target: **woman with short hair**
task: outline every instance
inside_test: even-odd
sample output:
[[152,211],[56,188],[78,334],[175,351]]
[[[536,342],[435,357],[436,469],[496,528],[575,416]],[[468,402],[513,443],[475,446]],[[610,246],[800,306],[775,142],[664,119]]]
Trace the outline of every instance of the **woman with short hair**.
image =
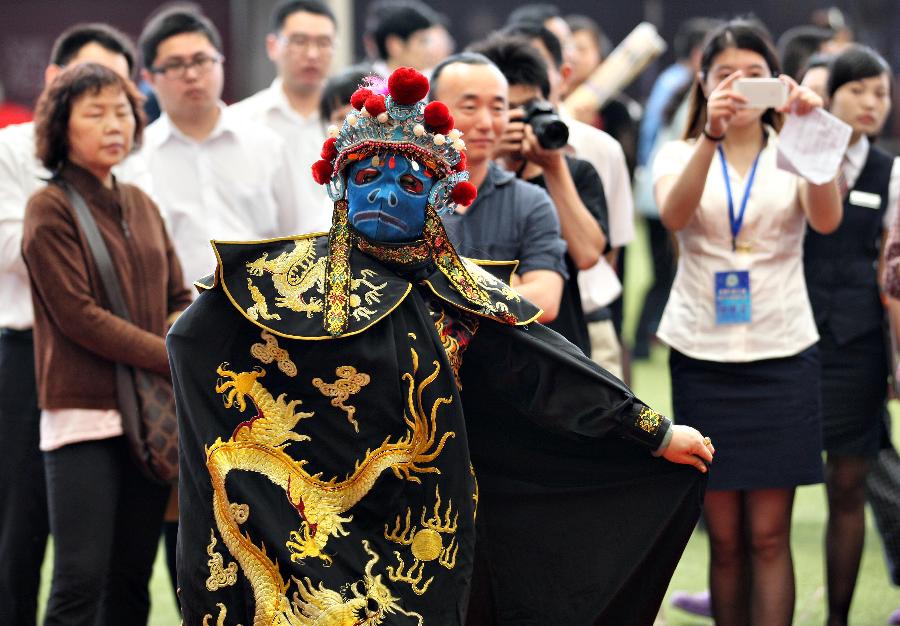
[[[146,624],[149,611],[148,585],[170,487],[148,480],[131,457],[123,432],[116,382],[117,363],[169,377],[169,367],[164,336],[175,316],[190,304],[190,294],[183,286],[180,266],[156,206],[139,188],[118,182],[111,170],[125,159],[140,140],[143,123],[140,98],[132,84],[107,68],[90,62],[66,69],[42,93],[36,111],[37,155],[52,174],[52,182],[29,199],[24,222],[23,253],[31,281],[35,317],[34,334],[39,403],[42,410],[40,447],[44,453],[51,527],[55,550],[53,579],[45,620],[45,625]],[[92,250],[72,204],[70,193],[82,195],[109,252],[132,322],[113,315]]]

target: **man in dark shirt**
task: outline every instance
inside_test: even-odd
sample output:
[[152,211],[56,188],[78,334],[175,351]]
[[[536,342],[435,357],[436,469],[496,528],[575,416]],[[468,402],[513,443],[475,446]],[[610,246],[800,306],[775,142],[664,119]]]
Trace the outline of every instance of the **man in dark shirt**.
[[594,266],[607,245],[607,210],[602,183],[594,167],[586,161],[565,155],[563,149],[547,149],[541,146],[532,127],[523,121],[524,107],[536,100],[547,100],[550,90],[546,63],[525,38],[498,34],[473,49],[490,59],[503,73],[509,84],[510,121],[502,137],[497,154],[507,169],[517,173],[520,178],[548,190],[561,224],[561,234],[567,245],[565,260],[568,277],[565,284],[557,317],[547,325],[567,338],[590,357],[591,350],[587,326],[582,308],[577,278],[578,271]]
[[432,78],[431,98],[445,102],[465,139],[468,171],[471,183],[478,187],[478,197],[469,207],[457,208],[455,213],[442,218],[449,236],[460,255],[487,260],[515,260],[519,262],[513,285],[520,294],[543,310],[539,322],[548,323],[557,317],[566,273],[564,259],[565,243],[560,237],[560,224],[549,196],[541,189],[518,179],[491,161],[508,124],[508,85],[502,73],[482,54],[464,53],[449,57],[435,68]]

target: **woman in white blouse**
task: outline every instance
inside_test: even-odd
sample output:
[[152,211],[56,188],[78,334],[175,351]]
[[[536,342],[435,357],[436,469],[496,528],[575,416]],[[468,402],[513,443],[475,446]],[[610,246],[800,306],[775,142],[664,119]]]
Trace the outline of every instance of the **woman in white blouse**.
[[740,78],[778,76],[779,62],[770,40],[755,24],[733,20],[712,34],[703,53],[684,140],[663,146],[654,163],[655,190],[663,224],[675,233],[680,253],[675,281],[657,335],[669,346],[675,419],[709,434],[718,450],[704,503],[711,548],[710,580],[713,613],[717,626],[756,624],[790,625],[794,606],[794,579],[790,548],[790,525],[795,486],[822,482],[818,336],[804,281],[802,257],[805,225],[826,234],[839,226],[843,211],[835,182],[817,186],[776,168],[777,133],[784,112],[801,116],[822,105],[820,97],[783,76],[789,91],[787,103],[777,111],[749,108],[733,84]]

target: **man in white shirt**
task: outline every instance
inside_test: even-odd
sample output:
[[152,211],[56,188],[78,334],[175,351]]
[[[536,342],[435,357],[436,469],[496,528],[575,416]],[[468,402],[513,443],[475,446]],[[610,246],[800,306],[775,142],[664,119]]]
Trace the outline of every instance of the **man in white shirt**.
[[[29,197],[45,185],[51,175],[35,157],[35,125],[29,122],[0,129],[0,298],[4,304],[0,309],[0,427],[3,433],[0,454],[0,585],[4,597],[0,604],[0,626],[33,626],[36,622],[37,603],[40,574],[49,527],[42,455],[38,449],[40,411],[37,404],[32,337],[33,314],[28,274],[21,255],[24,213]],[[135,57],[133,45],[124,34],[104,24],[79,24],[63,32],[54,44],[43,79],[49,85],[64,67],[87,62],[99,63],[126,77],[133,76]],[[132,178],[128,182],[146,183]]]
[[233,115],[220,100],[223,84],[221,40],[215,26],[204,16],[178,6],[155,16],[146,26],[139,40],[145,67],[143,74],[157,94],[164,114],[145,130],[141,156],[152,177],[156,199],[165,218],[188,283],[212,272],[216,262],[208,240],[258,240],[292,235],[310,230],[309,225],[316,222],[297,199],[295,177],[304,175],[293,167],[284,141],[267,126]]
[[277,5],[272,15],[272,31],[266,38],[266,53],[277,68],[277,76],[270,86],[230,107],[230,111],[242,118],[265,124],[286,141],[295,175],[296,196],[307,218],[306,222],[310,231],[323,231],[328,229],[331,220],[332,204],[323,187],[315,183],[310,173],[311,165],[320,158],[321,147],[326,138],[325,129],[326,123],[320,118],[320,104],[323,87],[330,70],[336,45],[337,27],[335,16],[329,7],[320,0],[286,0]]
[[372,3],[367,13],[365,37],[367,50],[375,60],[372,64],[372,70],[386,78],[398,67],[412,67],[423,72],[431,68],[435,61],[434,54],[435,45],[439,43],[440,33],[436,30],[440,25],[440,17],[429,6],[418,0],[382,0]]

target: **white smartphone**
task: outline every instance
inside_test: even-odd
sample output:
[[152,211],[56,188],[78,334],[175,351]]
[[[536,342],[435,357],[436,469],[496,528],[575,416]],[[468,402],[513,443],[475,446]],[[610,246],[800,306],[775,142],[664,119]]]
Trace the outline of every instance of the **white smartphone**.
[[785,83],[776,78],[743,78],[735,81],[734,86],[735,91],[744,96],[747,100],[746,107],[764,109],[781,107],[788,99],[788,89]]

